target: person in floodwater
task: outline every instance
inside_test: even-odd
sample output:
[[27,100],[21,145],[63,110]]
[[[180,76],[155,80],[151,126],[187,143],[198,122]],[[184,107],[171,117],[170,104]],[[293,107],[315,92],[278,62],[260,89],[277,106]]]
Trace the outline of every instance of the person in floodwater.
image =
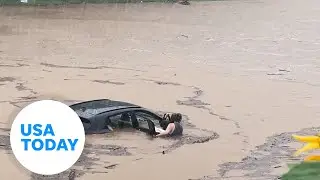
[[180,113],[174,113],[170,116],[169,117],[169,121],[163,120],[160,125],[165,131],[160,132],[156,137],[171,136],[173,136],[182,135],[183,131],[183,128],[181,124],[182,116]]

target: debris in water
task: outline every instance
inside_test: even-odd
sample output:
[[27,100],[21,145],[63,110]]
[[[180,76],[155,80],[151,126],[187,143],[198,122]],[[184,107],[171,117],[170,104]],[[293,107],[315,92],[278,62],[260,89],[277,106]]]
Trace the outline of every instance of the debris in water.
[[285,75],[282,73],[267,73],[267,75]]
[[69,179],[70,180],[74,180],[76,176],[75,171],[76,170],[71,170],[68,177]]
[[110,165],[105,167],[107,169],[113,169],[119,164],[114,164]]
[[290,70],[279,68],[278,71],[283,72],[290,72]]
[[180,4],[183,5],[190,5],[190,1],[189,3],[188,0],[182,0],[177,2]]

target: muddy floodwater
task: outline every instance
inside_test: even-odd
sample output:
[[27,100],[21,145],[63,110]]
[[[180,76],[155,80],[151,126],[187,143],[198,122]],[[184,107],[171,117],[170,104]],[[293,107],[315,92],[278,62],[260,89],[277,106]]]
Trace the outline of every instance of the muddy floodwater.
[[[188,6],[170,3],[150,3],[95,5],[72,5],[65,7],[0,7],[0,178],[36,180],[51,179],[66,179],[72,175],[77,179],[94,180],[117,179],[144,179],[161,180],[170,175],[167,179],[182,180],[210,179],[245,180],[274,180],[287,170],[286,163],[295,160],[291,155],[295,148],[301,145],[292,142],[291,133],[310,134],[319,132],[320,122],[320,0],[263,0],[239,1],[193,2]],[[9,129],[13,118],[20,109],[29,102],[50,97],[64,102],[106,98],[134,103],[159,112],[179,112],[183,114],[184,136],[179,139],[150,138],[142,133],[134,131],[117,132],[106,135],[92,135],[87,137],[86,146],[81,158],[70,170],[55,176],[47,177],[29,173],[17,163],[11,152],[9,142]]]

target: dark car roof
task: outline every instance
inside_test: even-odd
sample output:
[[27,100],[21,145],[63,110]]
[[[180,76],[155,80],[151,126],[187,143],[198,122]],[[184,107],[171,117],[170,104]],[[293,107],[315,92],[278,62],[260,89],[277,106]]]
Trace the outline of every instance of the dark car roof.
[[78,103],[69,106],[79,115],[79,116],[84,118],[89,119],[101,113],[114,111],[117,110],[123,109],[138,108],[142,108],[140,106],[125,102],[119,101],[115,101],[107,99],[97,99],[99,100],[86,101]]

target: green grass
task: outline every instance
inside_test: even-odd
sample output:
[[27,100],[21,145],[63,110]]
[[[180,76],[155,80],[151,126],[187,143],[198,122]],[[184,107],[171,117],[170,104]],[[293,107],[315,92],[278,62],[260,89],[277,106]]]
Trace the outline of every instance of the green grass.
[[290,165],[289,168],[290,168],[289,172],[288,172],[281,177],[282,180],[320,180],[320,162],[302,162],[302,163],[294,165]]

